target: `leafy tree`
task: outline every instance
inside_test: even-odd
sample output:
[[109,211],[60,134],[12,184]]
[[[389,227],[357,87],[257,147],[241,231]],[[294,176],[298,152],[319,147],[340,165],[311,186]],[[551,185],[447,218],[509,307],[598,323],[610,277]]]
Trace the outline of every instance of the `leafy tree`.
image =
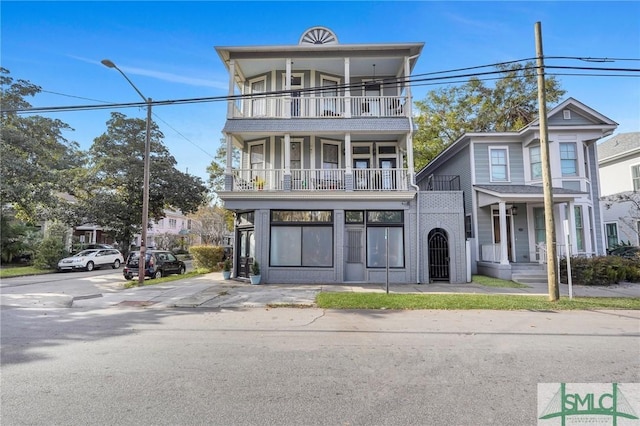
[[[211,191],[215,194],[219,191],[223,191],[225,182],[226,156],[226,143],[225,139],[221,139],[220,144],[216,152],[215,158],[207,168],[207,172],[209,175],[208,185]],[[236,149],[232,149],[232,167],[238,168],[240,159],[240,152]],[[215,203],[218,204],[217,194]]]
[[[141,232],[144,167],[144,151],[146,136],[146,121],[142,119],[128,118],[124,114],[113,112],[107,124],[107,131],[95,139],[89,151],[89,169],[84,192],[77,195],[80,207],[87,221],[93,222],[111,230],[122,247],[128,247],[134,235]],[[204,201],[206,194],[206,187],[200,178],[181,172],[175,168],[176,160],[169,152],[162,142],[163,135],[155,123],[151,124],[150,143],[149,218],[158,221],[164,217],[164,209],[169,207],[178,209],[185,213],[195,212]]]
[[16,220],[11,209],[4,207],[0,218],[0,250],[2,262],[11,262],[17,255],[33,255],[42,238],[41,233],[38,228],[18,220]]
[[55,196],[55,192],[69,192],[74,176],[82,164],[83,157],[77,143],[69,141],[63,137],[63,131],[73,130],[60,120],[47,118],[38,115],[24,116],[18,114],[16,110],[29,108],[31,106],[25,98],[34,96],[40,92],[42,88],[25,80],[14,80],[7,69],[0,67],[0,79],[2,106],[0,117],[0,174],[2,178],[0,189],[0,202],[4,205],[10,204],[18,217],[27,221],[36,221],[46,209],[57,205],[59,199]]
[[203,206],[196,212],[190,216],[193,219],[191,232],[200,236],[202,245],[221,245],[223,241],[223,237],[229,231],[226,216],[233,213],[217,206]]
[[[418,130],[414,136],[414,159],[416,168],[420,169],[463,134],[467,132],[498,132],[517,131],[538,117],[537,91],[537,76],[534,62],[522,64],[518,63],[498,65],[496,69],[502,72],[502,76],[493,87],[489,87],[475,76],[461,86],[450,86],[429,92],[424,100],[415,102],[420,114],[416,119]],[[552,104],[558,101],[566,92],[560,88],[560,82],[553,77],[547,77],[545,83],[547,102]]]

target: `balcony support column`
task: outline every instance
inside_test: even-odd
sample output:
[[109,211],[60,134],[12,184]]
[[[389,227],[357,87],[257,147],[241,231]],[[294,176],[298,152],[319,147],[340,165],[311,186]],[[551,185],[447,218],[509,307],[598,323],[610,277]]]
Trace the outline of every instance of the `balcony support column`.
[[353,191],[353,183],[352,160],[351,133],[346,133],[344,137],[345,145],[344,144],[345,152],[345,189],[348,191]]
[[290,134],[286,133],[284,136],[284,161],[283,184],[283,191],[291,191],[292,187],[292,181],[290,165],[291,151],[291,139]]
[[228,95],[230,98],[227,105],[227,119],[233,118],[234,108],[234,102],[233,97],[235,85],[235,60],[229,60],[229,73],[230,77],[229,80]]
[[344,62],[344,79],[345,87],[344,91],[345,101],[345,105],[344,118],[351,118],[351,106],[350,83],[350,59],[345,57]]
[[225,133],[226,149],[226,158],[225,173],[225,177],[224,181],[225,191],[229,191],[233,190],[233,175],[232,168],[233,164],[232,150],[233,149],[232,144],[232,138],[231,134]]
[[292,62],[291,58],[287,58],[285,65],[285,87],[284,89],[286,93],[284,97],[284,111],[283,118],[291,118],[291,107],[292,103],[291,94],[291,88],[292,66]]

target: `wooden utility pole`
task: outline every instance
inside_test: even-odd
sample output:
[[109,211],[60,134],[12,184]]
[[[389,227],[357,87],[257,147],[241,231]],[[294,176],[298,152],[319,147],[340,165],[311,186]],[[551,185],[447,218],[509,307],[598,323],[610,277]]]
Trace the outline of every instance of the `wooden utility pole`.
[[550,301],[557,301],[559,298],[559,290],[558,281],[556,275],[556,243],[555,224],[553,211],[554,207],[553,200],[552,185],[550,165],[546,101],[543,51],[541,29],[541,23],[536,21],[535,28],[535,33],[537,65],[538,99],[541,155],[542,167],[546,240],[547,270],[548,288]]

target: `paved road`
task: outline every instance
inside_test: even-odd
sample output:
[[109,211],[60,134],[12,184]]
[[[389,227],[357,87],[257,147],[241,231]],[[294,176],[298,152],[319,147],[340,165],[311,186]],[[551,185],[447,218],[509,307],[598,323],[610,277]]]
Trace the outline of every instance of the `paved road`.
[[97,309],[3,309],[1,326],[2,382],[2,424],[128,425],[195,424],[234,425],[264,424],[273,425],[536,425],[538,382],[640,382],[638,359],[640,311],[595,312],[389,311],[328,311],[317,309],[169,309],[155,310],[121,307]]

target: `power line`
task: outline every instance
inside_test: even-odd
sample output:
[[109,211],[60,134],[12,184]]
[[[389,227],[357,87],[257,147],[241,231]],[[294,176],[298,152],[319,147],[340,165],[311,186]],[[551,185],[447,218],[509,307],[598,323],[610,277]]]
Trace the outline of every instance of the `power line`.
[[[497,70],[481,72],[459,74],[446,76],[415,78],[417,76],[434,75],[488,67],[497,65],[494,64],[463,68],[456,70],[443,71],[414,75],[407,78],[383,78],[376,80],[376,83],[388,84],[420,86],[432,84],[440,84],[433,82],[442,81],[451,85],[451,79],[467,78],[533,70],[537,69],[537,66],[525,67],[513,70]],[[292,90],[281,90],[252,94],[245,94],[168,100],[151,102],[153,106],[158,106],[213,102],[271,97],[290,94]],[[0,110],[3,113],[11,112],[16,113],[61,112],[138,107],[143,107],[148,104],[142,102],[113,104],[65,106],[49,107],[39,107],[23,109],[5,110]],[[546,65],[544,70],[555,69],[599,71],[640,72],[638,68],[587,67],[565,66],[558,66]],[[295,90],[300,93],[331,91],[341,89],[362,87],[363,83],[352,83],[328,87],[314,87]],[[608,75],[615,76],[640,77],[640,75],[621,74],[623,75]],[[518,63],[524,60],[499,63],[504,64]],[[579,59],[567,57],[557,57],[565,59]],[[375,84],[367,82],[363,84]]]

